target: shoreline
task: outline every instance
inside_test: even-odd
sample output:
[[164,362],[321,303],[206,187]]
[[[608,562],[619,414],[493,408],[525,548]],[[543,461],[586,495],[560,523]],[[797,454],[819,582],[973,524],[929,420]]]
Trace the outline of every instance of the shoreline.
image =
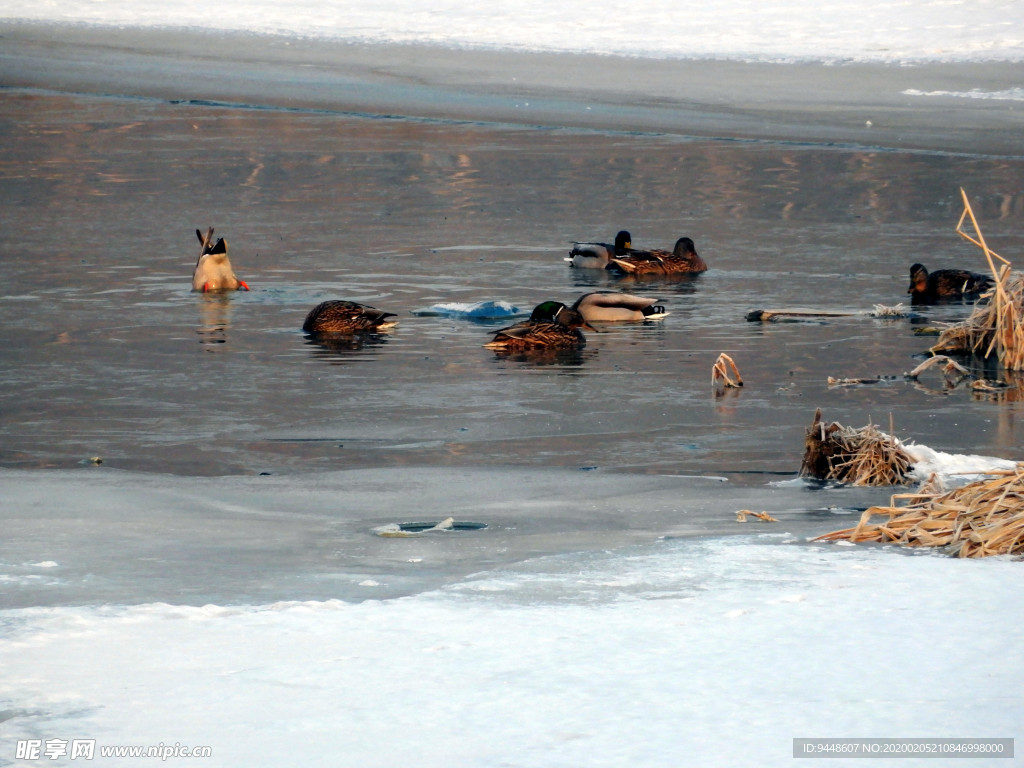
[[0,22],[3,42],[1,86],[11,89],[38,89],[103,96],[217,102],[229,105],[328,110],[359,114],[505,124],[519,126],[667,134],[683,138],[761,140],[898,150],[1024,156],[1024,109],[1014,100],[906,95],[904,91],[965,93],[975,89],[999,91],[1019,86],[1019,65],[1011,62],[923,64],[912,66],[877,64],[778,64],[715,60],[649,59],[577,54],[457,49],[408,44],[369,44],[189,30],[111,28]]

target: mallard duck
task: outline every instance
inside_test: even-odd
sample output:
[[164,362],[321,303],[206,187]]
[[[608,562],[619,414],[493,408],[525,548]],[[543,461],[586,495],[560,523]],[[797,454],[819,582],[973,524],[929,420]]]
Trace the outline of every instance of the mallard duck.
[[635,275],[652,274],[673,274],[700,273],[707,270],[707,265],[697,253],[692,238],[682,237],[677,240],[672,252],[661,250],[629,250],[626,255],[610,258],[610,268],[617,268],[627,274]]
[[222,238],[213,243],[212,238],[214,229],[210,227],[205,236],[197,228],[196,233],[202,245],[201,251],[194,270],[192,281],[193,290],[207,292],[231,291],[240,289],[248,291],[250,287],[243,281],[238,279],[234,273],[228,257],[226,241]]
[[579,349],[586,345],[586,340],[579,328],[583,327],[593,330],[579,312],[568,307],[562,302],[548,301],[536,306],[529,319],[494,332],[494,338],[484,346],[488,348],[503,350],[550,349]]
[[393,313],[384,312],[375,308],[347,300],[328,300],[319,304],[308,313],[302,327],[303,331],[310,334],[323,333],[350,334],[381,331],[394,326],[397,322],[387,319],[397,316]]
[[974,296],[983,293],[993,287],[993,280],[985,275],[961,269],[941,269],[931,273],[921,264],[915,263],[910,268],[910,284],[907,291],[912,297],[912,301],[918,303],[930,303],[942,298],[960,298]]
[[612,291],[599,291],[585,294],[579,297],[571,309],[579,312],[588,323],[599,322],[632,322],[662,319],[668,314],[663,305],[657,304],[658,300]]
[[597,269],[604,269],[608,267],[610,261],[613,257],[625,255],[630,247],[631,243],[631,234],[624,230],[617,233],[614,244],[610,245],[605,243],[575,243],[569,256],[565,259],[575,267]]

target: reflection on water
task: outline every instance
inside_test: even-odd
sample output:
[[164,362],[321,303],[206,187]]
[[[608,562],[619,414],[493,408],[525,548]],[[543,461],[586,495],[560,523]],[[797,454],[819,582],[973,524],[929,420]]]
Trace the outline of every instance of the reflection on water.
[[692,293],[696,288],[703,273],[684,273],[667,275],[654,273],[644,274],[618,275],[613,276],[614,281],[621,286],[623,290],[627,291],[635,287],[649,289],[657,287],[665,290],[670,289],[676,293],[685,294]]
[[[0,261],[0,434],[3,462],[75,467],[83,457],[104,456],[104,466],[204,474],[399,465],[539,464],[655,473],[734,472],[739,476],[798,469],[804,430],[819,405],[831,419],[854,425],[893,418],[899,434],[941,450],[1013,456],[1021,449],[1019,380],[973,363],[970,378],[952,386],[936,372],[910,383],[902,376],[919,362],[932,340],[913,331],[962,319],[971,311],[967,304],[915,307],[915,317],[884,321],[858,316],[799,323],[747,323],[749,310],[804,306],[860,310],[905,302],[908,266],[917,261],[984,271],[983,258],[953,232],[960,213],[960,186],[967,189],[990,246],[1010,259],[1022,251],[1024,160],[572,131],[519,129],[28,94],[0,92],[5,118],[0,127],[0,206],[5,232]],[[663,321],[588,331],[584,350],[498,355],[482,346],[501,324],[415,313],[434,304],[503,301],[525,308],[551,298],[568,303],[594,289],[626,290],[658,299],[670,312]],[[628,280],[603,271],[572,269],[564,261],[574,240],[607,240],[626,227],[640,246],[669,248],[680,235],[692,236],[710,268],[705,274]],[[232,234],[232,261],[261,287],[252,293],[200,296],[190,292],[195,221],[222,221]],[[309,306],[336,294],[398,313],[396,333],[311,339],[299,330]],[[743,373],[744,388],[715,395],[709,374],[721,353],[730,354]],[[111,248],[110,236],[127,222],[138,222],[130,251]],[[875,385],[829,387],[828,378],[895,377]],[[975,378],[1013,385],[979,390]],[[340,450],[359,441],[374,450]]]
[[357,360],[365,360],[374,359],[374,355],[368,354],[371,349],[382,347],[388,343],[389,336],[388,332],[365,332],[348,334],[332,333],[305,334],[306,344],[311,347],[315,358],[323,360],[333,364],[341,364]]
[[721,424],[729,424],[736,416],[738,412],[737,406],[741,395],[741,389],[724,388],[726,389],[713,388],[713,396],[715,413],[721,418]]
[[231,305],[231,296],[224,293],[201,293],[198,300],[200,323],[196,330],[201,344],[205,345],[206,351],[216,352],[219,345],[227,343],[230,325]]
[[582,366],[588,358],[592,358],[596,353],[595,349],[588,352],[586,348],[578,349],[559,349],[537,348],[535,349],[513,350],[492,350],[495,358],[504,361],[536,366],[554,366],[569,367]]

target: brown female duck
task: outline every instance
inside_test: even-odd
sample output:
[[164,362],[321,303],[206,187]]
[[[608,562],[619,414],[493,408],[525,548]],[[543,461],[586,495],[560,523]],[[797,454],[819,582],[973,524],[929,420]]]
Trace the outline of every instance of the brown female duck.
[[941,269],[930,273],[922,264],[916,263],[910,267],[910,284],[907,291],[912,297],[913,303],[930,303],[945,298],[955,298],[976,297],[992,288],[994,284],[992,279],[985,275],[961,269]]
[[341,300],[328,300],[319,304],[308,313],[302,327],[303,331],[310,334],[332,333],[339,334],[371,333],[385,330],[394,326],[398,322],[389,319],[397,315],[351,301]]
[[560,302],[546,301],[536,307],[528,320],[495,331],[493,339],[483,346],[497,350],[576,349],[583,348],[587,342],[580,328],[592,329],[580,313]]
[[707,270],[707,265],[696,251],[694,241],[688,237],[681,237],[676,242],[672,252],[661,250],[629,250],[624,256],[617,256],[610,259],[610,268],[617,268],[623,272],[632,275],[663,274],[667,275],[693,273],[700,273]]

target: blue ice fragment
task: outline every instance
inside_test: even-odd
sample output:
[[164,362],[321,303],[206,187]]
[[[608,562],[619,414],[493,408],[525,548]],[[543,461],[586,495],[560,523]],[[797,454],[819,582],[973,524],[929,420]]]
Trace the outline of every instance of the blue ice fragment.
[[479,319],[502,318],[524,314],[519,308],[505,301],[482,301],[473,303],[453,302],[435,304],[425,308],[413,310],[412,314],[420,316],[435,316],[462,317],[470,319]]

